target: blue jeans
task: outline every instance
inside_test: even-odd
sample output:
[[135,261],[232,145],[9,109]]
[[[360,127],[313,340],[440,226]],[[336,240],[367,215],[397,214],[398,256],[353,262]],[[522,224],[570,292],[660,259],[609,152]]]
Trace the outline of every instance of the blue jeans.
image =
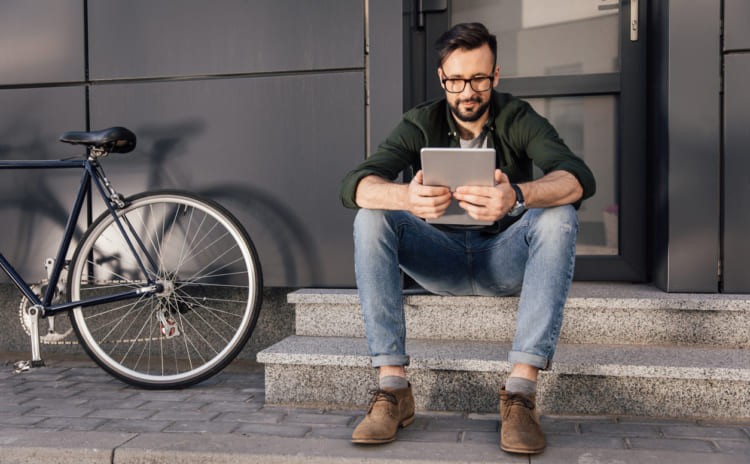
[[406,332],[400,273],[401,269],[429,292],[441,295],[467,295],[500,296],[521,293],[517,316],[516,330],[509,361],[545,369],[549,368],[557,343],[563,318],[563,310],[572,279],[578,226],[577,214],[571,205],[558,207],[531,209],[506,230],[496,235],[484,234],[478,231],[441,230],[405,211],[359,210],[354,223],[355,267],[358,290],[373,367],[408,365],[409,359],[405,351]]

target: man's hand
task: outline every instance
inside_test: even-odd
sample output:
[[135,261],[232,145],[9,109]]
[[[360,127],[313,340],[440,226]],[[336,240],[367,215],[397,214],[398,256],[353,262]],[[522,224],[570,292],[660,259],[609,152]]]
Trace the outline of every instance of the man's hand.
[[458,187],[453,195],[459,202],[459,206],[467,211],[471,217],[478,220],[487,221],[496,221],[502,218],[515,206],[516,194],[510,184],[508,177],[501,170],[496,169],[494,174],[495,182],[495,187],[485,186],[464,186]]
[[449,187],[439,186],[427,186],[423,185],[423,174],[420,169],[408,185],[407,206],[407,210],[418,217],[426,219],[433,219],[442,216],[452,201],[451,193]]

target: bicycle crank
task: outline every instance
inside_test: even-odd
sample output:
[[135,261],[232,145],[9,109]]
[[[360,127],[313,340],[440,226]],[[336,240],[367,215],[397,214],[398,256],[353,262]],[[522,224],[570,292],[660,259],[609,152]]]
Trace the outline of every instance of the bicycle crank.
[[[55,315],[46,317],[48,325],[47,333],[39,336],[40,342],[44,344],[59,344],[73,332],[72,326],[61,333],[56,331],[55,322]],[[30,303],[27,298],[22,297],[19,306],[19,318],[22,326],[26,334],[31,336],[32,332],[32,321],[28,311]],[[31,286],[34,294],[41,298],[47,286],[48,279],[44,279],[40,283]],[[64,277],[61,276],[54,294],[53,302],[59,302],[64,292]],[[46,258],[44,266],[48,276],[51,274],[55,260],[51,258]],[[78,342],[65,342],[65,344],[75,344]]]

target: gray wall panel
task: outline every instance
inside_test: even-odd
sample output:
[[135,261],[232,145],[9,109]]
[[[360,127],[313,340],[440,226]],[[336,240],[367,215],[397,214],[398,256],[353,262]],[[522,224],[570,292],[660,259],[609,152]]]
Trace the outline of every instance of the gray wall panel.
[[[29,282],[46,278],[43,267],[44,258],[55,256],[65,223],[69,208],[72,204],[80,175],[79,171],[59,170],[30,171],[26,170],[0,170],[0,223],[2,227],[0,234],[0,250]],[[85,100],[83,87],[63,87],[59,88],[7,89],[0,91],[0,159],[57,159],[81,153],[81,149],[57,142],[58,137],[66,131],[85,129]],[[7,281],[4,273],[0,273],[0,281]]]
[[15,84],[83,81],[85,73],[84,44],[83,0],[3,0],[0,4],[0,85]]
[[131,194],[147,187],[174,187],[202,191],[228,207],[245,225],[256,244],[262,261],[265,284],[271,286],[352,286],[353,282],[352,212],[344,209],[337,198],[340,180],[353,164],[353,158],[364,152],[364,73],[358,71],[289,76],[107,85],[94,85],[91,90],[91,121],[94,128],[123,124],[135,131],[139,139],[136,153],[110,158],[108,174],[123,193]]
[[725,50],[750,49],[750,3],[746,0],[724,0],[724,46]]
[[725,56],[725,130],[724,207],[724,291],[735,293],[750,293],[750,272],[747,267],[750,260],[750,249],[747,239],[750,228],[750,158],[748,151],[750,144],[750,134],[748,128],[747,110],[750,106],[750,89],[747,84],[750,73],[750,54],[737,54]]
[[380,0],[370,3],[369,21],[370,25],[370,135],[370,148],[371,152],[376,149],[379,143],[383,141],[399,121],[403,112],[403,26],[402,0]]
[[668,231],[669,237],[666,291],[717,292],[720,237],[720,148],[721,126],[718,96],[720,92],[720,4],[701,0],[671,0],[669,9],[668,56],[668,105]]
[[98,0],[89,4],[90,52],[90,75],[93,80],[102,79],[245,73],[359,67],[364,66],[364,18],[363,1],[341,0],[265,0],[208,2],[203,0],[136,0],[124,2],[120,0]]

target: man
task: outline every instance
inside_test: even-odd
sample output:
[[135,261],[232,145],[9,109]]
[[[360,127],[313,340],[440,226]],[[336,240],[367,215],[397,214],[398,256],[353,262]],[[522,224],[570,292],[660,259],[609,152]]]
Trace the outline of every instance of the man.
[[[506,383],[499,392],[502,417],[501,448],[507,452],[538,453],[547,445],[534,409],[538,370],[549,368],[557,343],[566,299],[572,279],[578,223],[575,208],[595,191],[594,177],[581,159],[571,153],[552,127],[525,102],[493,90],[499,79],[496,38],[481,23],[459,24],[441,36],[436,45],[439,52],[438,75],[446,97],[420,105],[405,114],[400,123],[373,155],[346,176],[340,189],[343,205],[359,209],[354,224],[356,277],[373,367],[379,368],[379,385],[366,416],[351,435],[354,443],[384,443],[394,441],[397,429],[414,421],[414,398],[403,367],[410,361],[405,351],[405,330],[400,273],[401,269],[429,292],[446,295],[509,295],[521,292],[515,336],[509,358],[513,366]],[[487,147],[497,149],[494,187],[461,186],[452,194],[448,188],[422,185],[419,152],[424,147]],[[441,216],[453,199],[475,219],[493,221],[493,226],[473,227],[432,226],[423,220]],[[416,173],[409,184],[394,182],[400,172],[409,167]],[[532,162],[545,173],[537,181],[532,179]]]

